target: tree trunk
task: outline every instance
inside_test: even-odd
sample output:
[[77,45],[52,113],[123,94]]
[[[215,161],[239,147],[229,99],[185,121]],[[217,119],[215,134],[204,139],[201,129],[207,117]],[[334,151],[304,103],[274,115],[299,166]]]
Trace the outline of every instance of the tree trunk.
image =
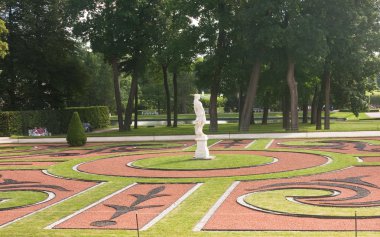
[[216,63],[215,69],[212,80],[210,92],[211,93],[210,98],[210,106],[209,110],[210,118],[210,124],[209,128],[210,132],[214,133],[218,131],[218,127],[217,104],[217,97],[219,93],[220,84],[222,75],[222,70],[224,66],[225,62],[226,54],[226,45],[227,41],[226,37],[227,35],[225,18],[223,17],[226,13],[226,5],[225,1],[219,1],[218,4],[218,10],[217,8],[219,18],[218,25],[218,35],[216,49],[215,53]]
[[298,131],[298,96],[297,83],[294,76],[295,69],[295,65],[294,61],[290,58],[289,59],[288,66],[287,81],[290,93],[290,104],[291,124],[291,130],[294,131]]
[[253,109],[251,115],[250,125],[254,125],[255,123],[255,112]]
[[316,130],[321,130],[322,128],[322,119],[323,101],[323,95],[322,97],[321,93],[324,89],[324,85],[322,85],[322,88],[318,88],[317,92],[316,103]]
[[173,108],[174,118],[173,123],[173,127],[177,127],[178,121],[178,87],[177,82],[178,74],[177,69],[174,69],[173,74]]
[[326,130],[330,130],[330,102],[331,84],[331,73],[326,69],[325,73],[324,74],[324,79],[325,105],[325,111],[324,128]]
[[285,92],[283,97],[282,106],[283,124],[283,129],[288,130],[290,130],[290,125],[289,108],[289,92],[287,88],[285,88]]
[[132,116],[134,104],[133,101],[134,103],[135,96],[137,92],[138,79],[139,75],[138,68],[136,67],[132,75],[132,79],[130,91],[126,108],[125,113],[125,120],[124,124],[125,130],[129,131],[131,130]]
[[166,101],[166,105],[167,123],[167,127],[171,127],[171,112],[170,99],[170,95],[168,79],[168,66],[166,65],[162,65],[163,77],[164,82],[164,86]]
[[[14,64],[12,61],[9,66],[9,85],[7,85],[7,92],[9,96],[9,104],[7,109],[13,111],[18,109],[20,108],[17,108],[19,103],[17,101],[16,90],[17,86],[15,73]],[[11,60],[14,61],[14,59]],[[10,57],[12,57],[11,55]]]
[[262,125],[266,125],[268,124],[268,120],[269,110],[268,106],[264,106],[263,110]]
[[260,61],[256,61],[252,69],[249,84],[247,90],[244,104],[241,117],[240,131],[241,131],[245,132],[249,130],[249,127],[251,123],[252,113],[253,108],[255,101],[257,92],[258,84],[260,77],[260,73],[261,63]]
[[318,96],[319,90],[318,92],[318,87],[316,84],[315,89],[312,102],[311,109],[311,124],[316,124],[317,110],[318,100]]
[[157,110],[159,111],[157,111],[160,116],[161,112],[161,106],[159,97],[157,95],[158,100],[157,98]]
[[210,109],[209,107],[210,123],[209,130],[212,134],[218,131],[218,124],[217,105],[217,99],[219,92],[220,83],[221,79],[222,67],[222,62],[219,62],[219,64],[215,70],[214,76],[212,82],[210,92]]
[[322,102],[320,99],[319,102],[317,106],[316,117],[316,130],[321,130],[322,128],[322,121],[321,123],[322,115]]
[[243,88],[244,87],[240,86],[238,99],[239,103],[238,111],[239,113],[239,128],[240,128],[242,116],[242,112],[244,104],[242,103],[244,103]]
[[118,119],[119,132],[120,131],[126,130],[125,129],[123,122],[123,116],[121,98],[120,86],[119,75],[120,75],[119,68],[119,63],[118,59],[113,59],[111,62],[112,69],[113,73],[113,80],[115,96],[116,108]]
[[[5,109],[13,111],[18,109],[17,106],[17,100],[16,93],[17,87],[15,71],[15,67],[14,60],[15,62],[14,54],[13,50],[14,50],[13,46],[14,34],[14,23],[13,25],[14,21],[13,13],[14,11],[11,5],[6,5],[6,6],[8,13],[8,18],[9,24],[6,25],[7,29],[8,27],[9,33],[7,38],[9,49],[9,60],[7,60],[9,64],[8,66],[9,70],[9,84],[7,84],[7,91],[9,98],[9,102],[6,108]],[[0,73],[1,75],[1,71],[0,69]]]
[[308,122],[308,103],[306,102],[304,102],[303,106],[302,110],[303,108],[303,117],[302,115],[303,119],[302,117],[303,124],[307,124]]
[[218,82],[214,81],[212,86],[211,86],[210,105],[209,111],[210,119],[210,124],[209,131],[213,133],[217,132],[218,130],[218,126],[217,107],[217,98],[219,90],[219,80]]
[[138,127],[138,86],[136,89],[135,98],[134,113],[134,129],[137,129]]

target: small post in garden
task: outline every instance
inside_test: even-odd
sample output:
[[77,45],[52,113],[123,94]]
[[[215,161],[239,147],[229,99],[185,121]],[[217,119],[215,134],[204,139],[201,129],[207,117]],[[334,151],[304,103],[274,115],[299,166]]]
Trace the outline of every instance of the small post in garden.
[[206,118],[205,111],[201,102],[200,101],[200,95],[195,93],[194,98],[194,110],[196,115],[195,126],[195,140],[197,143],[194,159],[213,159],[214,157],[209,155],[209,150],[207,145],[208,137],[207,135],[203,133],[203,127],[206,123]]
[[135,215],[136,221],[136,225],[137,237],[140,237],[139,223],[138,220],[138,214],[136,211]]
[[358,230],[357,215],[357,211],[355,211],[355,237],[358,237]]

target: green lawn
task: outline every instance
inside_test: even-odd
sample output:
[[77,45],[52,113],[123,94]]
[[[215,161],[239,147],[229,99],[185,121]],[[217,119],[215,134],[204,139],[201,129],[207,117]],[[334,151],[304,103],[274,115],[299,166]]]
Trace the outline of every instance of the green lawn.
[[[359,114],[359,117],[357,118],[353,113],[349,112],[331,112],[331,117],[337,118],[359,119],[369,118],[367,117],[364,112]],[[158,115],[140,115],[137,117],[141,120],[166,120],[166,114],[162,114]],[[218,118],[222,120],[225,119],[238,119],[238,113],[218,113]],[[180,114],[178,115],[178,119],[191,120],[195,119],[195,114],[191,113],[192,114]],[[269,117],[273,117],[280,118],[282,117],[282,112],[269,112]],[[264,113],[258,112],[256,113],[255,114],[255,118],[262,118]],[[117,116],[112,114],[111,119],[112,120],[117,120]],[[299,114],[300,118],[302,116],[302,112],[300,110]],[[209,115],[207,114],[206,116],[208,120],[209,119]],[[173,120],[173,116],[172,114],[172,118]]]
[[25,206],[40,202],[45,200],[48,196],[48,194],[43,192],[31,191],[2,191],[4,192],[0,192],[0,199],[4,200],[0,203],[0,211],[6,209],[14,207]]
[[173,156],[157,158],[145,159],[139,160],[133,163],[132,165],[137,167],[155,169],[182,170],[194,170],[217,169],[233,168],[244,167],[248,167],[262,165],[267,164],[273,162],[273,158],[265,157],[261,156],[243,155],[236,155],[230,154],[226,155],[222,154],[216,156],[214,159],[210,160],[193,159],[193,154],[192,153],[187,156]]
[[341,118],[349,120],[354,120],[369,119],[369,117],[365,114],[367,113],[360,113],[358,117],[356,117],[356,115],[351,112],[332,112],[330,116],[333,117],[337,118]]
[[[194,129],[193,125],[181,125],[177,128],[170,128],[162,126],[158,127],[142,127],[126,132],[113,131],[94,134],[89,134],[89,136],[134,136],[138,135],[145,136],[170,135],[194,135]],[[380,120],[349,120],[347,121],[332,121],[330,131],[376,131],[380,130]],[[256,124],[257,125],[252,125],[247,133],[285,133],[286,131],[282,128],[282,124],[270,124],[266,125]],[[215,134],[236,134],[240,133],[238,130],[238,123],[231,123],[229,124],[220,124],[218,132]],[[307,124],[300,124],[299,132],[315,132],[315,125]],[[208,132],[209,128],[209,124],[204,127],[204,131],[208,134],[213,134]],[[328,131],[326,130],[320,130],[323,131]]]

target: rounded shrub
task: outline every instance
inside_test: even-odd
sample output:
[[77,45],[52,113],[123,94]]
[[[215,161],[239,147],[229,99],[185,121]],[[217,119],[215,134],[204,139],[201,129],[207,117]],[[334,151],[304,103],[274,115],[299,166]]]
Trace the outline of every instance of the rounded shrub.
[[68,144],[71,146],[82,146],[86,144],[87,138],[82,124],[79,116],[78,112],[74,112],[71,118],[68,128],[67,135],[66,139]]

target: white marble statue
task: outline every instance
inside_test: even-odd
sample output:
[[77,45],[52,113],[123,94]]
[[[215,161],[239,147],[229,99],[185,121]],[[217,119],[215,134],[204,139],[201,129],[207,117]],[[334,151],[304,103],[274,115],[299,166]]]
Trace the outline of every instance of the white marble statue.
[[195,126],[195,133],[196,137],[195,139],[197,143],[197,147],[196,149],[194,158],[197,159],[213,159],[214,157],[209,155],[209,150],[207,145],[208,137],[207,135],[203,133],[203,128],[206,123],[206,118],[205,111],[201,102],[200,101],[200,95],[195,93],[194,98],[194,110],[196,115]]
[[195,126],[195,133],[197,138],[205,136],[205,135],[203,132],[203,128],[206,123],[206,118],[205,111],[201,102],[200,101],[200,96],[199,94],[195,94],[194,97],[194,110],[196,115]]

